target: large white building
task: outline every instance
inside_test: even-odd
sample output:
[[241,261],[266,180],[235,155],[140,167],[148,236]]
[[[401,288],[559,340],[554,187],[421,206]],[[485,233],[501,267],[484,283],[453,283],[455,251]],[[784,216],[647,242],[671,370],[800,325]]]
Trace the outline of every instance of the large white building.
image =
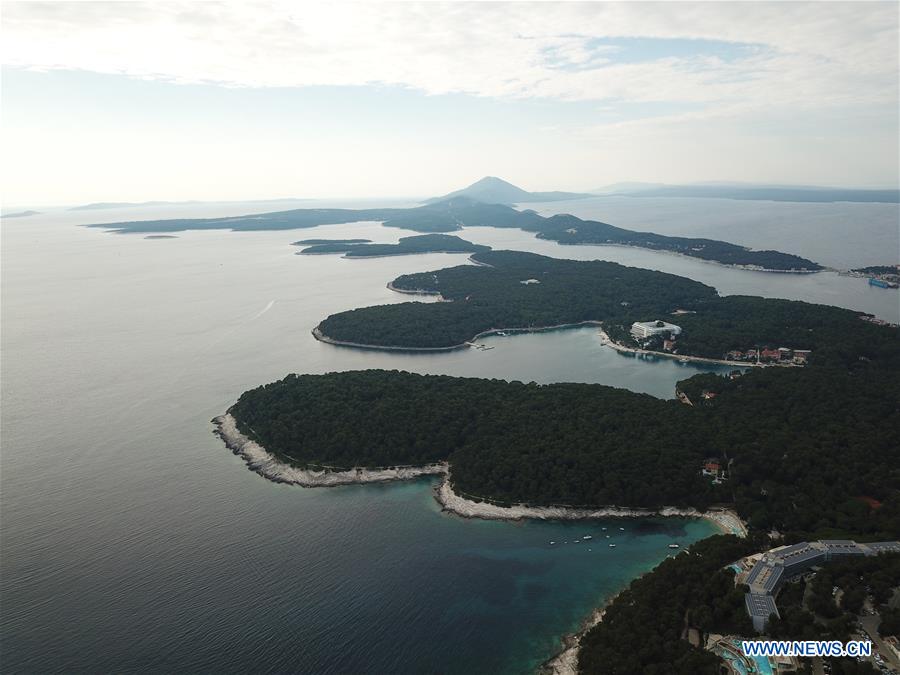
[[682,330],[679,326],[662,321],[651,321],[647,322],[636,322],[632,324],[630,332],[632,336],[639,340],[643,340],[657,335],[670,334],[674,336],[681,334]]

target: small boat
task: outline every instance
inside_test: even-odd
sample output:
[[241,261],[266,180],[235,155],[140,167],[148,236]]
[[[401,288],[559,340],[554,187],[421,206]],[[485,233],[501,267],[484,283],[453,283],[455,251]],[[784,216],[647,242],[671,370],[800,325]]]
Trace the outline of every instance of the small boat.
[[672,543],[668,545],[668,548],[673,549],[678,549],[679,547],[680,546],[676,543]]
[[586,540],[591,540],[592,538],[592,536],[590,535],[586,535],[581,539]]
[[601,531],[605,531],[608,529],[605,527],[600,528],[603,530]]
[[506,337],[507,335],[507,333],[503,332],[498,332],[497,335],[501,337]]
[[549,544],[551,545],[555,545],[555,541],[550,541]]
[[609,546],[611,548],[615,548],[616,546],[616,544],[614,543],[610,543]]
[[624,527],[620,527],[619,530],[621,531],[625,531],[625,528]]
[[589,552],[593,550],[591,548],[587,549],[589,550]]
[[609,539],[610,537],[610,535],[606,535],[606,538]]

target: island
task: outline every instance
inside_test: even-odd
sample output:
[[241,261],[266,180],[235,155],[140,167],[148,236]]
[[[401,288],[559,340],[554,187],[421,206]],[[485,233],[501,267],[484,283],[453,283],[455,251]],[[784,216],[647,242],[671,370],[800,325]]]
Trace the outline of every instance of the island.
[[315,244],[301,250],[297,255],[309,255],[343,253],[346,258],[364,258],[431,253],[470,253],[488,251],[491,247],[472,243],[456,236],[443,234],[427,234],[400,238],[397,244],[360,243],[353,240],[335,241]]
[[531,210],[519,210],[503,204],[482,202],[466,196],[457,196],[411,208],[339,209],[302,209],[219,218],[151,220],[87,225],[119,233],[154,233],[193,230],[228,229],[240,231],[279,230],[306,228],[322,225],[376,221],[388,227],[397,227],[423,233],[444,233],[458,231],[466,227],[518,228],[535,233],[537,237],[565,244],[621,245],[671,252],[712,262],[754,270],[776,272],[809,273],[823,270],[822,265],[796,255],[775,251],[756,251],[734,244],[710,239],[666,236],[649,232],[636,232],[597,221],[584,220],[571,215],[557,215],[546,218]]
[[16,212],[2,214],[1,218],[19,218],[31,216],[35,215],[39,215],[41,212],[33,210],[28,210],[24,211]]
[[371,243],[371,240],[367,239],[317,239],[308,239],[292,242],[292,246],[305,246],[329,244],[334,244],[338,245],[343,244],[354,244]]
[[[442,350],[463,348],[482,335],[500,332],[545,330],[590,323],[601,325],[611,343],[625,350],[646,349],[665,356],[741,361],[750,363],[774,362],[848,363],[861,359],[877,359],[893,353],[897,335],[893,327],[860,320],[869,316],[851,310],[796,301],[743,296],[719,296],[714,288],[684,277],[602,261],[572,261],[513,251],[486,251],[470,256],[475,265],[465,265],[397,277],[389,286],[400,292],[438,295],[446,302],[389,304],[341,312],[327,317],[312,331],[316,338],[333,344],[377,349]],[[663,340],[667,329],[654,340],[633,333],[635,323],[663,320],[678,331],[677,340]],[[781,349],[791,356],[787,361],[781,359]],[[748,351],[758,355],[746,360]],[[794,360],[795,350],[802,358]]]

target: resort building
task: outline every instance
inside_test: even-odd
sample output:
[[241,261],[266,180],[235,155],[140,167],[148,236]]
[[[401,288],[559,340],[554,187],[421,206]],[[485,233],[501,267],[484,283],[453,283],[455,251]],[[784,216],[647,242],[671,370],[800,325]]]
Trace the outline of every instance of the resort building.
[[765,553],[752,568],[745,582],[751,591],[745,595],[745,605],[755,629],[759,632],[763,632],[770,615],[779,616],[775,602],[775,598],[782,587],[789,579],[830,561],[850,556],[870,556],[886,552],[900,552],[900,541],[861,543],[849,540],[823,540],[815,542],[805,542],[774,548]]
[[632,336],[639,340],[642,340],[659,335],[665,335],[676,336],[681,334],[682,329],[677,325],[662,321],[651,321],[647,322],[636,322],[632,324],[630,332]]

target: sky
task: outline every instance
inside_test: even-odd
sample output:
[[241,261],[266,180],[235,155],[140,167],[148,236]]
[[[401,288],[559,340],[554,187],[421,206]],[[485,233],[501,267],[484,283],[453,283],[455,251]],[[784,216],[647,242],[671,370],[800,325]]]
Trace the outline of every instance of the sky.
[[262,199],[288,197],[412,197],[440,195],[492,174],[531,190],[589,190],[613,183],[636,181],[675,183],[718,181],[895,188],[900,180],[900,93],[900,2],[501,3],[55,2],[4,2],[0,8],[2,205],[56,205],[103,201]]

